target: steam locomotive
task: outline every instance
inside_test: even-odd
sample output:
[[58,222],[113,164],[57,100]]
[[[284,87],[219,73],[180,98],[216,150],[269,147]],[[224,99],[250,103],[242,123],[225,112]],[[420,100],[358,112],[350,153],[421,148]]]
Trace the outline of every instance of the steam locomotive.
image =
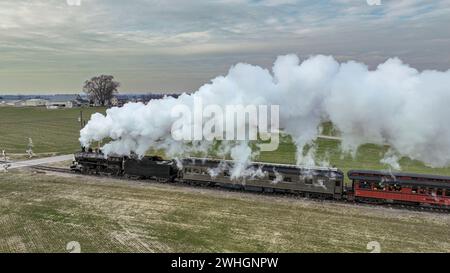
[[232,172],[232,161],[200,158],[187,158],[180,161],[174,160],[168,160],[155,156],[146,156],[139,159],[133,156],[111,156],[105,157],[102,153],[89,150],[76,153],[74,162],[71,167],[72,171],[84,174],[101,175],[139,179],[153,180],[166,183],[180,183],[259,192],[282,193],[294,194],[306,197],[376,204],[396,204],[419,207],[436,208],[450,210],[450,177],[407,173],[397,173],[368,170],[352,170],[347,173],[350,183],[344,183],[345,176],[343,172],[336,168],[315,167],[311,168],[304,168],[293,165],[256,162],[247,167],[251,172],[243,177],[235,177]]

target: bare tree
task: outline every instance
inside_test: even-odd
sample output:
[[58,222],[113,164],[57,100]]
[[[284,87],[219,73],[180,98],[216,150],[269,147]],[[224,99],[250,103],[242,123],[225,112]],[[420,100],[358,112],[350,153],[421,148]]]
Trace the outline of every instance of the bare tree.
[[107,75],[102,75],[91,78],[93,79],[87,80],[84,84],[83,91],[89,96],[90,101],[98,105],[102,105],[103,106],[109,104],[110,101],[114,94],[118,93],[118,88],[120,87],[120,83],[115,81],[113,76]]

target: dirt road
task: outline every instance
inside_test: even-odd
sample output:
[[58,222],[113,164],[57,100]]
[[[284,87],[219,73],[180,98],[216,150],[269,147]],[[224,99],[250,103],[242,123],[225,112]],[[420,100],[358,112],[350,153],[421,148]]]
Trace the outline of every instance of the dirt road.
[[8,168],[8,170],[21,168],[39,165],[59,162],[71,160],[73,159],[73,153],[68,155],[55,156],[53,157],[42,158],[31,160],[13,162],[9,163],[12,165]]

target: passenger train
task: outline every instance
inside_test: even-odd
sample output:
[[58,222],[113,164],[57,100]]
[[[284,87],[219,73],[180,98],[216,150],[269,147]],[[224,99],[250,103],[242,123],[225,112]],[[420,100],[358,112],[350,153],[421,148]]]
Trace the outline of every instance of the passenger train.
[[254,162],[247,168],[253,170],[250,174],[236,178],[232,173],[233,162],[225,160],[220,160],[200,158],[186,158],[179,161],[175,160],[166,160],[157,156],[146,156],[139,159],[132,156],[111,156],[105,157],[102,153],[89,150],[76,153],[74,162],[71,167],[72,171],[85,174],[105,175],[135,179],[148,179],[168,183],[182,183],[259,192],[298,194],[305,197],[377,204],[392,204],[450,210],[450,177],[433,175],[367,170],[351,170],[347,173],[348,183],[346,183],[344,173],[336,168],[315,167],[305,168],[294,165],[259,162]]

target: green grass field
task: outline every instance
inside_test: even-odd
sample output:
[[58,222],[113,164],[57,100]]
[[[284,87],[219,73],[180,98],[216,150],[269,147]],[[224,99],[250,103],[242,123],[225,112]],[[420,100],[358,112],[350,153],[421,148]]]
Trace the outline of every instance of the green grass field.
[[164,184],[152,184],[100,178],[71,177],[53,176],[14,171],[6,174],[0,173],[0,252],[66,252],[66,244],[74,240],[80,243],[82,252],[369,252],[366,247],[370,241],[380,242],[382,252],[450,252],[450,215],[398,210],[296,199],[187,187],[176,187]]
[[78,119],[80,115],[80,110],[83,110],[84,119],[88,120],[92,113],[99,111],[104,112],[104,108],[66,109],[62,109],[48,110],[44,108],[32,107],[26,108],[0,107],[0,150],[4,149],[9,153],[25,153],[28,143],[28,138],[32,138],[34,146],[33,151],[36,153],[71,153],[79,149],[80,146],[78,141],[80,126]]

